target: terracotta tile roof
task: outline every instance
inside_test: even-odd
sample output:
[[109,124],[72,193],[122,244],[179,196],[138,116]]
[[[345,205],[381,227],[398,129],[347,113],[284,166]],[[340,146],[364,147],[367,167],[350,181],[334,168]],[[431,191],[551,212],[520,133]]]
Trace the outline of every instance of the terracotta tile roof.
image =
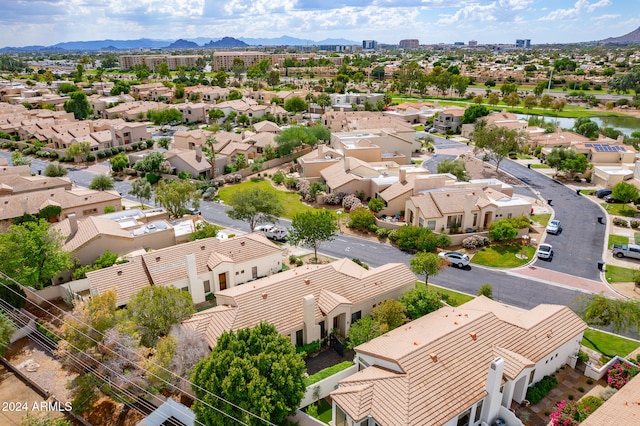
[[0,176],[0,184],[4,184],[11,188],[14,193],[28,192],[56,188],[62,188],[71,189],[72,184],[70,179],[65,177],[26,176],[16,175],[6,175],[4,176]]
[[583,426],[622,425],[627,425],[640,424],[640,375],[637,375],[617,392],[585,420],[580,423]]
[[[369,367],[340,382],[340,387],[330,395],[357,422],[371,414],[380,425],[441,425],[486,395],[485,387],[489,363],[499,354],[504,355],[506,376],[511,375],[538,361],[583,332],[587,325],[566,306],[545,305],[526,311],[509,307],[482,296],[457,308],[445,307],[375,339],[357,347],[356,352],[386,361],[390,368],[395,365],[398,372],[389,372],[377,366]],[[362,392],[364,385],[373,385],[373,403],[367,411],[357,405],[358,399],[353,395]]]
[[112,290],[116,292],[117,300],[117,305],[124,305],[129,299],[143,288],[152,284],[140,257],[137,257],[124,264],[118,264],[111,267],[87,273],[87,277],[90,283],[92,293],[99,294]]
[[500,347],[495,347],[494,352],[496,357],[501,357],[505,362],[504,375],[510,379],[514,379],[526,368],[535,366],[535,363],[522,356],[521,355],[507,349]]
[[262,121],[252,125],[253,130],[258,133],[263,132],[270,132],[281,133],[281,128],[275,123],[268,121]]
[[61,234],[67,238],[62,247],[67,251],[73,252],[79,249],[88,242],[100,237],[100,235],[110,235],[122,238],[133,238],[131,232],[123,229],[116,221],[93,216],[78,220],[78,229],[75,235],[71,235],[71,228],[69,219],[53,224],[51,228],[60,230]]
[[414,187],[414,183],[416,176],[415,174],[407,174],[405,181],[399,181],[393,184],[389,187],[380,192],[380,196],[384,201],[388,202],[392,200],[405,194],[411,193]]
[[[301,327],[303,323],[303,298],[312,294],[315,299],[314,316],[318,321],[337,306],[343,303],[357,305],[365,301],[385,294],[395,289],[412,286],[415,282],[415,276],[405,264],[390,264],[367,270],[347,259],[343,259],[326,265],[309,265],[269,276],[246,284],[230,288],[216,293],[218,303],[231,305],[237,308],[233,323],[226,328],[219,325],[206,326],[209,333],[213,330],[235,330],[254,326],[261,321],[268,321],[274,324],[280,333],[287,334]],[[206,338],[210,345],[215,341],[213,334],[208,334]],[[215,318],[204,317],[204,321],[215,322]]]

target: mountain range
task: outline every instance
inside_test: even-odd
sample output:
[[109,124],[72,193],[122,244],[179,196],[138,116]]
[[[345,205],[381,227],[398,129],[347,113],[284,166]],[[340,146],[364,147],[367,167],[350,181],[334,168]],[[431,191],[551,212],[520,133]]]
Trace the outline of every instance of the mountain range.
[[336,45],[359,45],[359,42],[343,39],[328,39],[317,41],[292,37],[284,35],[277,38],[234,38],[230,37],[216,38],[207,38],[201,37],[190,39],[168,40],[147,39],[125,40],[105,40],[85,41],[63,42],[48,46],[38,45],[19,47],[2,47],[0,52],[25,51],[49,51],[72,50],[88,51],[107,50],[152,49],[170,48],[175,49],[192,49],[200,47],[209,48],[226,48],[252,46],[293,46]]
[[601,41],[604,44],[619,45],[636,44],[640,43],[640,26],[637,29],[625,35],[618,37],[612,38],[608,38]]

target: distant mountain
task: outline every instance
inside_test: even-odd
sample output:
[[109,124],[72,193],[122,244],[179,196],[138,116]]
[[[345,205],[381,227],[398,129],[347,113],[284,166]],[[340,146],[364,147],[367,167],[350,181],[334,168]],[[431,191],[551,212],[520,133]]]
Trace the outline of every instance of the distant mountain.
[[625,35],[618,37],[612,38],[608,38],[600,41],[601,43],[606,44],[619,45],[636,44],[640,44],[640,27],[635,30]]
[[329,45],[356,45],[360,43],[344,39],[329,39],[318,41],[297,38],[283,35],[277,38],[239,38],[225,37],[221,39],[200,37],[191,39],[169,40],[146,39],[128,40],[105,40],[83,41],[64,42],[49,46],[42,46],[6,47],[0,48],[0,52],[50,51],[55,50],[77,50],[81,51],[147,49],[160,49],[165,48],[182,49],[197,48],[201,46],[219,48],[228,48],[254,46],[306,46]]
[[179,39],[167,46],[166,47],[166,48],[171,49],[192,49],[197,48],[200,46],[198,44],[192,41],[190,41],[182,39]]
[[222,39],[215,41],[212,40],[202,46],[205,48],[240,48],[248,46],[245,42],[231,37],[223,37]]

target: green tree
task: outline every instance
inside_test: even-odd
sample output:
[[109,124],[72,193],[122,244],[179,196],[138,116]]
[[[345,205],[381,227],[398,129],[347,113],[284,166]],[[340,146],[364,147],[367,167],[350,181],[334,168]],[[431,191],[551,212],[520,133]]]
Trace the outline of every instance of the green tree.
[[32,221],[10,226],[7,232],[0,234],[0,271],[17,281],[23,285],[39,289],[51,285],[51,280],[62,272],[71,268],[72,264],[69,253],[62,248],[62,243],[64,239],[60,233],[50,229],[50,225],[45,219],[41,219],[36,222]]
[[594,122],[588,117],[580,117],[575,120],[573,128],[575,132],[591,139],[594,139],[598,137],[599,129],[600,131],[598,124]]
[[578,305],[577,312],[585,322],[593,326],[608,327],[612,327],[614,331],[619,333],[631,330],[636,332],[640,331],[640,304],[637,300],[619,299],[610,298],[602,294],[595,294],[593,295],[583,295],[578,301]]
[[489,237],[496,241],[510,241],[516,238],[518,233],[518,229],[514,227],[511,221],[507,219],[502,219],[489,224]]
[[63,106],[65,111],[69,113],[73,113],[76,120],[85,120],[93,112],[90,105],[88,101],[85,93],[81,91],[77,91],[70,94],[70,99],[66,101]]
[[624,181],[622,181],[615,185],[612,189],[612,193],[611,195],[614,199],[619,200],[626,204],[637,199],[638,199],[638,189],[634,185]]
[[372,316],[365,316],[350,326],[346,342],[347,349],[352,349],[358,346],[384,334],[383,327],[378,322],[374,320]]
[[480,287],[478,291],[478,296],[484,296],[490,299],[493,299],[492,285],[489,283],[485,283],[480,286]]
[[536,106],[538,101],[536,97],[532,95],[526,95],[523,101],[525,108],[527,108],[529,110],[530,110]]
[[137,160],[133,167],[137,171],[147,173],[152,173],[156,174],[165,173],[169,171],[168,167],[166,165],[164,155],[162,152],[152,152],[148,154],[141,160]]
[[217,174],[216,171],[216,157],[217,151],[215,147],[217,141],[215,137],[207,137],[204,143],[201,148],[204,154],[210,165],[211,174],[211,178],[215,179]]
[[496,92],[491,92],[493,93],[489,93],[487,103],[490,105],[496,105],[499,103],[500,99],[500,95]]
[[227,86],[228,76],[227,72],[221,69],[215,73],[213,78],[215,82],[216,85],[222,88],[226,87]]
[[294,96],[284,102],[284,109],[288,111],[289,113],[294,114],[307,110],[307,103],[301,98],[297,96]]
[[231,197],[229,204],[232,208],[227,211],[228,216],[237,220],[242,220],[248,223],[251,232],[253,232],[256,226],[261,223],[275,223],[279,217],[284,213],[284,208],[281,203],[271,192],[256,187],[249,189],[241,190],[234,193]]
[[192,407],[198,421],[208,425],[227,424],[229,420],[223,413],[230,415],[249,425],[264,425],[263,421],[231,406],[224,401],[231,401],[251,413],[276,424],[282,424],[286,416],[294,412],[299,406],[305,391],[304,375],[306,368],[302,356],[297,353],[289,338],[281,336],[273,325],[261,321],[255,328],[224,332],[219,338],[210,355],[197,364],[192,375],[193,389],[197,400]]
[[183,122],[183,115],[178,109],[174,108],[169,108],[162,110],[149,110],[147,113],[147,118],[152,121],[156,125],[162,126],[174,122]]
[[368,202],[367,206],[369,210],[377,214],[379,212],[385,207],[385,202],[380,198],[373,198]]
[[168,183],[164,181],[159,181],[155,189],[155,198],[156,202],[166,209],[170,217],[176,218],[181,216],[187,209],[189,205],[198,208],[200,204],[200,199],[197,190],[196,185],[186,180],[173,180]]
[[518,105],[520,101],[520,97],[517,92],[511,92],[504,97],[503,100],[505,104],[512,107],[513,108]]
[[445,265],[442,259],[437,254],[422,251],[415,254],[410,260],[410,266],[412,271],[417,274],[424,274],[425,278],[425,283],[428,283],[429,276],[437,275],[444,266]]
[[336,217],[331,211],[323,209],[306,212],[296,214],[293,218],[288,237],[289,242],[293,245],[297,245],[301,244],[310,247],[314,248],[314,256],[317,261],[317,250],[322,242],[332,241],[338,229]]
[[533,92],[536,98],[540,98],[544,92],[544,91],[547,87],[547,82],[545,81],[539,81],[533,90]]
[[0,356],[4,355],[4,351],[9,347],[11,337],[16,330],[16,328],[12,321],[1,312],[0,313]]
[[317,123],[303,129],[314,138],[315,138],[316,142],[311,143],[311,145],[315,145],[319,141],[329,142],[331,138],[331,133],[328,128],[323,125]]
[[26,157],[23,156],[20,152],[16,151],[11,154],[11,164],[14,166],[20,166],[25,165],[30,166],[32,162],[30,158]]
[[374,308],[372,312],[372,316],[376,322],[380,325],[383,331],[387,332],[399,327],[404,324],[407,320],[405,313],[405,306],[400,302],[394,299],[388,299],[383,301]]
[[115,183],[114,179],[104,174],[100,174],[95,176],[90,183],[88,187],[89,189],[101,191],[109,190],[113,190],[115,187]]
[[235,89],[233,89],[229,91],[227,98],[227,100],[231,101],[232,100],[238,100],[243,98],[242,94],[239,90]]
[[196,311],[190,293],[173,287],[157,286],[147,286],[134,295],[127,304],[127,311],[130,318],[136,324],[143,346],[154,347],[159,338],[167,335],[172,326],[187,318]]
[[72,144],[67,148],[66,152],[67,156],[72,157],[81,157],[84,162],[86,158],[90,151],[90,143],[85,141],[81,142],[76,142]]
[[327,93],[322,93],[317,97],[316,101],[317,105],[323,108],[323,113],[324,113],[327,107],[331,106],[332,102],[330,97]]
[[129,166],[129,161],[127,155],[124,153],[119,153],[110,159],[111,169],[112,171],[117,173],[121,172],[125,168]]
[[169,79],[171,75],[170,72],[168,65],[166,61],[164,61],[156,65],[155,70],[159,77],[167,79]]
[[275,140],[278,145],[278,152],[282,157],[293,152],[295,148],[303,144],[313,145],[318,141],[311,133],[306,130],[307,128],[300,126],[292,126],[282,131],[281,134],[276,136]]
[[490,113],[490,110],[486,107],[482,105],[470,105],[465,111],[461,121],[462,124],[475,123],[478,118],[486,116]]
[[481,120],[476,123],[475,129],[472,136],[475,141],[475,151],[477,152],[484,149],[492,151],[490,155],[496,163],[496,172],[499,168],[500,162],[512,152],[519,152],[523,143],[529,138],[526,134],[516,129],[512,129],[501,127],[487,127],[485,121]]
[[205,221],[202,221],[197,223],[195,230],[192,235],[192,239],[195,240],[216,237],[219,231],[223,229],[223,228],[219,226]]
[[551,95],[547,94],[544,94],[541,98],[539,104],[540,108],[546,109],[550,108],[553,103],[554,99]]
[[223,111],[218,109],[211,109],[208,114],[210,119],[215,121],[216,122],[225,117],[225,115]]
[[447,159],[437,164],[437,173],[449,173],[454,175],[460,181],[468,181],[469,177],[466,170],[466,163],[461,160],[451,160]]
[[143,178],[139,178],[132,182],[131,187],[128,193],[135,196],[140,200],[141,208],[144,208],[144,200],[150,200],[152,196],[152,187],[150,182]]
[[442,301],[447,299],[442,294],[425,283],[417,282],[414,288],[402,294],[400,301],[405,307],[405,312],[408,317],[412,319],[417,319],[442,307]]
[[49,164],[45,167],[44,172],[43,172],[45,176],[50,177],[60,177],[65,176],[68,172],[68,170],[63,166],[59,164]]

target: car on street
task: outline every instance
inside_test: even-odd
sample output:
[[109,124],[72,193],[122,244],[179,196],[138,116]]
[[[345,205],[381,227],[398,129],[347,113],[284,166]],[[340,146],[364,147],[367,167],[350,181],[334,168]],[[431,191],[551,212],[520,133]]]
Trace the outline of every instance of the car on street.
[[546,228],[547,233],[555,235],[559,234],[562,230],[562,228],[560,224],[560,221],[554,219],[549,222]]
[[600,189],[602,190],[597,190],[595,194],[597,198],[604,198],[604,197],[612,194],[612,190],[606,189]]
[[437,129],[436,128],[432,128],[428,130],[428,133],[437,133]]
[[450,264],[461,268],[469,265],[470,259],[466,254],[458,252],[453,251],[449,252],[443,252],[438,253],[439,256]]
[[269,239],[277,241],[286,241],[288,233],[286,228],[281,227],[273,225],[260,225],[255,228],[255,231],[261,232]]
[[552,245],[544,243],[539,245],[537,252],[537,257],[540,259],[547,260],[551,260],[553,256],[553,250]]
[[188,210],[190,215],[200,215],[202,210],[194,208],[189,208]]

